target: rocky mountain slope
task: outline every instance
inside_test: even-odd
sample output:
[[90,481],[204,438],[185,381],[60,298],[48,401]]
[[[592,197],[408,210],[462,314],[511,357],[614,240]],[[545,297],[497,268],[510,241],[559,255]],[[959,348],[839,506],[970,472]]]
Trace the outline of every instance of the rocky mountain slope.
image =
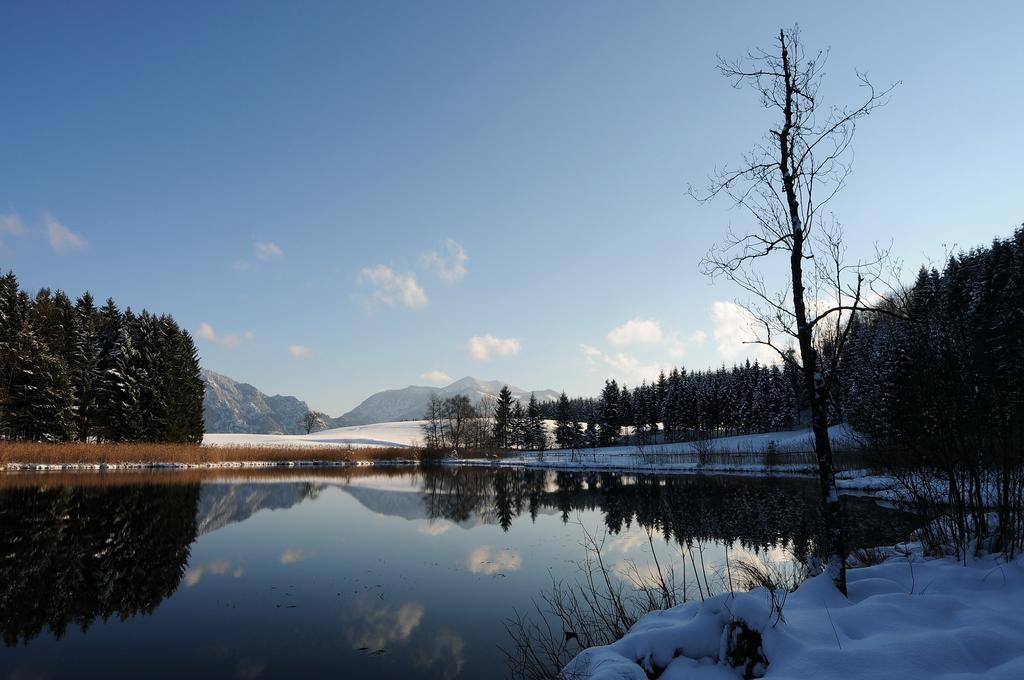
[[[302,418],[309,409],[305,402],[295,397],[278,395],[268,396],[255,387],[204,368],[201,375],[205,383],[204,412],[207,433],[272,434],[303,434]],[[355,408],[340,417],[325,419],[324,428],[332,428],[421,419],[432,395],[444,398],[456,395],[466,395],[475,405],[482,399],[494,399],[505,383],[498,381],[481,381],[469,376],[444,387],[416,386],[382,391],[370,396]],[[559,394],[552,390],[527,391],[510,385],[513,396],[525,404],[533,393],[541,402],[557,399]]]
[[203,368],[201,375],[205,384],[204,407],[205,428],[207,432],[230,433],[296,434],[305,433],[300,421],[309,408],[306,403],[292,396],[266,395],[252,385],[237,382],[231,378]]

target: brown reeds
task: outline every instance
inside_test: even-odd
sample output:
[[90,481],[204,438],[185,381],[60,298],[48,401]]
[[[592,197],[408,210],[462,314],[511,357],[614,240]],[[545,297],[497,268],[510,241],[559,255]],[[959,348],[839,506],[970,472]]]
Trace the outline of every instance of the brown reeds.
[[144,443],[42,442],[0,440],[0,468],[15,465],[152,465],[161,464],[198,465],[252,462],[269,463],[304,462],[312,461],[353,464],[370,461],[385,462],[418,461],[421,453],[419,449],[403,447],[333,447],[329,446],[304,448],[284,446],[226,446],[220,447],[165,443]]

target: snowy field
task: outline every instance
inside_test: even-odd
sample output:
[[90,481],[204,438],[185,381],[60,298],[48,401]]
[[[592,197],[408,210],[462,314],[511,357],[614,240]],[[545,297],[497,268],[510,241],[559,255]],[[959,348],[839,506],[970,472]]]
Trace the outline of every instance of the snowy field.
[[319,431],[306,435],[225,434],[221,433],[206,433],[203,440],[204,446],[262,446],[308,448],[336,447],[341,446],[364,447],[409,447],[415,445],[422,440],[421,426],[424,421],[401,421],[339,428]]
[[731,623],[741,621],[762,635],[762,652],[768,666],[757,668],[771,678],[843,677],[848,678],[1024,678],[1024,557],[1009,563],[993,556],[962,563],[949,558],[927,559],[893,556],[883,564],[848,570],[849,599],[844,599],[824,575],[807,580],[785,600],[781,620],[770,605],[769,592],[762,587],[746,593],[724,594],[645,616],[620,640],[608,646],[591,648],[579,654],[565,669],[564,677],[580,679],[645,678],[663,668],[662,680],[681,678],[736,678],[738,671],[721,661],[728,656]]

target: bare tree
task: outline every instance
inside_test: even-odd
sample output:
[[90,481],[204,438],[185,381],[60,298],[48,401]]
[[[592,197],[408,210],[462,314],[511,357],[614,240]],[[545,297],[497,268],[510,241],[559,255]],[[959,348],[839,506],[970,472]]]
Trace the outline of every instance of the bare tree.
[[426,448],[432,450],[440,450],[446,447],[443,424],[444,410],[444,401],[437,394],[432,394],[429,400],[427,409],[424,415],[424,421],[421,427]]
[[455,395],[444,400],[443,408],[443,423],[447,444],[452,450],[457,452],[465,448],[470,425],[475,413],[474,409],[468,397],[464,395]]
[[[876,247],[871,259],[848,262],[841,229],[833,217],[821,212],[844,186],[851,170],[851,145],[857,122],[887,102],[895,84],[878,91],[863,73],[857,74],[866,95],[853,107],[823,106],[818,95],[828,52],[805,53],[797,28],[780,30],[774,51],[755,50],[732,62],[719,58],[719,71],[738,88],[748,85],[758,92],[763,107],[780,115],[777,127],[743,159],[741,168],[716,171],[704,192],[690,191],[701,202],[725,195],[754,221],[748,233],[729,232],[724,242],[707,253],[701,267],[711,277],[723,276],[739,285],[750,297],[743,305],[756,331],[755,343],[768,346],[799,369],[809,398],[825,523],[822,547],[831,579],[846,594],[843,527],[828,430],[827,406],[842,352],[857,312],[868,309],[866,301],[886,298],[881,281],[891,265],[887,251]],[[776,288],[756,266],[773,255],[784,255],[788,265],[785,283]],[[820,355],[821,340],[827,335],[831,346],[827,358]],[[787,352],[795,343],[800,353]]]
[[301,420],[301,423],[305,430],[306,434],[310,434],[312,431],[320,429],[324,427],[326,418],[326,415],[320,412],[312,410],[308,410]]

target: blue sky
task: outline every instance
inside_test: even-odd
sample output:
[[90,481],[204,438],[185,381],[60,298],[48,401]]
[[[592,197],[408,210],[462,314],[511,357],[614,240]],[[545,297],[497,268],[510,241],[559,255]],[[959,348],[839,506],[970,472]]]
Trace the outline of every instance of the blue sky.
[[839,103],[857,98],[855,67],[881,83],[903,80],[890,105],[865,120],[857,132],[855,174],[833,209],[845,226],[853,253],[890,240],[911,270],[954,247],[982,244],[1023,222],[1024,56],[1020,49],[1021,4],[911,3],[395,3],[76,3],[22,2],[0,7],[0,268],[11,268],[31,291],[45,285],[169,313],[197,335],[204,365],[272,392],[295,394],[336,415],[378,389],[427,383],[431,372],[507,380],[522,387],[594,392],[608,375],[632,382],[660,365],[708,366],[746,356],[725,306],[739,291],[701,276],[696,262],[730,225],[742,228],[744,217],[724,204],[696,205],[685,190],[759,140],[769,122],[749,91],[736,91],[715,72],[715,59],[769,44],[780,26],[799,22],[807,46],[832,48],[824,96]]

